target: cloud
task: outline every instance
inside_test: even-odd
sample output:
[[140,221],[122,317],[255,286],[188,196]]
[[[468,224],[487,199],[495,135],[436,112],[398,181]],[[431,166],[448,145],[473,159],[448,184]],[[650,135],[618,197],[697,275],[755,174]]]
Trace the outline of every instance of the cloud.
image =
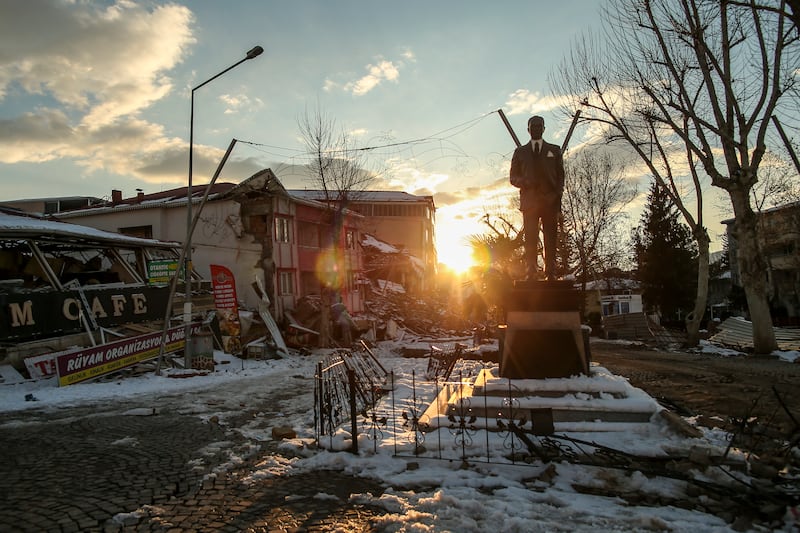
[[557,108],[565,102],[562,98],[542,96],[539,92],[534,92],[524,89],[519,89],[512,93],[509,97],[504,106],[508,111],[508,115],[543,113]]
[[235,114],[244,109],[249,110],[259,109],[264,107],[264,102],[258,98],[251,98],[244,94],[234,95],[224,94],[218,98],[227,106],[223,114]]
[[0,48],[5,52],[0,57],[0,97],[5,96],[12,84],[31,94],[49,96],[68,108],[84,113],[81,121],[88,127],[99,127],[127,114],[135,113],[164,97],[172,88],[171,80],[163,74],[179,62],[187,47],[194,42],[191,32],[192,15],[188,8],[172,4],[154,7],[151,12],[131,1],[121,1],[106,7],[91,3],[58,2],[10,3],[14,24],[7,25],[8,31],[0,32]]
[[407,163],[394,161],[391,161],[387,163],[389,170],[386,180],[388,186],[393,189],[408,190],[429,190],[433,191],[437,190],[437,186],[448,181],[451,177],[447,174],[432,172],[425,172]]
[[436,206],[439,207],[447,205],[457,204],[463,200],[462,196],[449,192],[438,192],[434,194],[434,201]]
[[[15,23],[5,25],[0,37],[0,100],[25,93],[54,102],[52,107],[42,106],[31,112],[3,120],[0,126],[0,163],[39,162],[68,157],[91,172],[105,169],[125,176],[132,171],[147,180],[147,168],[165,168],[169,161],[182,159],[181,167],[186,168],[187,154],[185,141],[166,137],[162,127],[143,120],[138,115],[173,90],[172,80],[165,74],[177,65],[195,39],[192,35],[193,14],[184,6],[169,4],[148,8],[129,0],[121,0],[106,6],[89,2],[10,2],[3,6],[3,17]],[[153,162],[163,158],[160,164],[142,165],[142,161]],[[187,173],[182,169],[174,178]]]
[[364,76],[356,81],[345,84],[344,89],[357,96],[363,95],[369,92],[385,80],[392,81],[396,81],[399,77],[399,69],[392,61],[382,60],[375,65],[371,64],[366,66],[368,73]]
[[6,119],[0,120],[0,162],[11,164],[25,161],[38,163],[48,161],[58,157],[58,151],[66,146],[73,134],[68,117],[61,111],[45,109],[37,113],[27,113],[15,119]]
[[[90,174],[106,171],[122,176],[133,176],[145,183],[185,185],[188,169],[188,147],[184,139],[167,137],[162,126],[134,118],[119,119],[112,124],[94,128],[70,125],[67,117],[61,111],[43,110],[36,114],[28,113],[13,120],[0,120],[0,162],[10,164],[24,162],[41,163],[61,158],[71,159]],[[225,151],[219,148],[195,144],[193,173],[196,183],[208,182],[216,169]],[[239,159],[232,157],[225,165],[223,176],[249,176],[264,167],[252,159]]]
[[328,79],[324,80],[323,89],[326,92],[331,92],[336,89],[340,87],[340,84],[339,84],[332,80]]
[[416,57],[414,53],[410,49],[406,49],[401,53],[401,57],[402,57],[407,61],[412,62],[416,62]]
[[412,63],[416,61],[414,53],[409,49],[404,49],[400,55],[402,59],[394,61],[388,60],[380,56],[376,57],[376,62],[365,65],[367,73],[357,80],[340,83],[328,78],[324,81],[323,90],[327,92],[331,92],[340,88],[345,91],[357,96],[362,96],[368,93],[377,87],[385,81],[398,82],[400,74],[400,70],[406,65],[406,62]]

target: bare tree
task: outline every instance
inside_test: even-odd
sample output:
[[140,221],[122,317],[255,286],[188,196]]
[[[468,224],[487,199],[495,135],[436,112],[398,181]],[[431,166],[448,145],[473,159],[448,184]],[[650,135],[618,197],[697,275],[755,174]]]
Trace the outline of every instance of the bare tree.
[[759,180],[753,187],[751,191],[753,206],[757,212],[800,200],[800,185],[796,172],[790,163],[772,152],[766,152],[759,174]]
[[[764,155],[770,116],[780,111],[779,104],[797,92],[798,34],[784,0],[771,1],[693,0],[658,2],[648,0],[610,0],[603,16],[608,34],[600,49],[597,43],[579,45],[561,68],[560,86],[584,104],[584,118],[607,128],[607,140],[625,140],[668,194],[687,222],[697,243],[699,253],[697,298],[687,326],[690,334],[704,313],[708,280],[708,235],[702,221],[702,180],[696,168],[700,167],[713,185],[728,192],[734,212],[733,234],[738,247],[739,265],[753,326],[753,342],[756,353],[768,353],[777,348],[768,303],[764,259],[758,254],[756,217],[750,202],[752,188],[758,180],[758,169]],[[692,199],[679,183],[682,176],[694,187],[695,212],[689,210],[684,199]]]
[[338,127],[336,121],[323,110],[318,107],[312,112],[306,111],[298,122],[301,135],[309,156],[310,181],[315,189],[323,191],[327,201],[340,205],[346,204],[347,200],[356,200],[375,181],[377,173],[369,170],[365,152],[357,148],[351,135]]
[[[693,166],[680,161],[680,146],[669,133],[668,129],[654,120],[653,106],[645,92],[635,89],[632,79],[640,75],[637,64],[615,66],[604,59],[607,54],[613,54],[616,41],[609,39],[612,44],[604,53],[601,48],[602,43],[585,41],[577,44],[562,65],[558,78],[552,81],[566,94],[570,94],[584,110],[582,120],[600,125],[599,140],[622,148],[628,147],[645,166],[645,170],[667,193],[689,227],[698,249],[698,274],[694,309],[686,316],[687,344],[693,346],[699,342],[700,322],[704,314],[708,291],[708,271],[710,238],[703,223],[703,200],[702,183]],[[618,152],[617,157],[624,159],[630,157],[630,153]],[[694,210],[690,204],[692,197],[686,190],[692,190],[694,198]],[[689,179],[682,173],[689,173]]]
[[565,232],[572,241],[571,249],[576,253],[574,272],[583,292],[588,281],[597,279],[597,275],[620,263],[620,258],[624,253],[619,235],[620,225],[627,217],[625,209],[636,196],[636,186],[626,177],[624,166],[608,154],[585,148],[565,161],[566,182],[562,206]]
[[341,289],[347,271],[342,239],[346,210],[350,201],[357,200],[375,179],[375,174],[367,171],[364,153],[356,148],[350,135],[337,127],[336,121],[318,107],[314,112],[307,111],[298,121],[300,132],[309,156],[308,167],[313,188],[321,190],[330,209],[330,220],[332,231],[326,235],[321,235],[324,260],[319,262],[322,271],[317,273],[320,279],[320,320],[319,347],[330,346],[330,313],[335,294]]

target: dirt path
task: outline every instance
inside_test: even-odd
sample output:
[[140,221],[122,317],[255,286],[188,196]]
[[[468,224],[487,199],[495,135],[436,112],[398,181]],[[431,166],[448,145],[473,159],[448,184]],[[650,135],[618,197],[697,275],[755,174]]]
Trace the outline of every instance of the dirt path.
[[[741,427],[741,419],[751,419],[753,429],[773,437],[789,437],[800,432],[800,365],[773,358],[733,357],[652,350],[645,347],[632,347],[618,344],[597,342],[592,344],[592,359],[616,374],[627,377],[633,385],[644,390],[680,415],[687,416],[700,415],[699,423],[711,427],[716,426],[731,431]],[[780,405],[779,395],[787,409]]]

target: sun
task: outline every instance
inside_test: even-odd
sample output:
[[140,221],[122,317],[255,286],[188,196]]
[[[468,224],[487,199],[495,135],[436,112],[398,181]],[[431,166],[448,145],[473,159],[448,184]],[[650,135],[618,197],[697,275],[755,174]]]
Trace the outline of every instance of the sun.
[[457,274],[462,274],[466,272],[475,265],[472,248],[466,241],[467,235],[458,235],[458,232],[452,232],[447,235],[437,235],[437,254],[439,263],[443,264],[452,271]]
[[444,251],[440,246],[437,252],[440,263],[444,265],[456,274],[463,274],[475,265],[472,256],[472,252],[470,248],[466,246],[449,246]]
[[465,214],[470,211],[469,206],[462,203],[449,205],[437,208],[436,217],[436,245],[438,261],[457,274],[462,274],[468,271],[473,267],[477,265],[470,242],[470,238],[484,233],[486,228],[478,216]]

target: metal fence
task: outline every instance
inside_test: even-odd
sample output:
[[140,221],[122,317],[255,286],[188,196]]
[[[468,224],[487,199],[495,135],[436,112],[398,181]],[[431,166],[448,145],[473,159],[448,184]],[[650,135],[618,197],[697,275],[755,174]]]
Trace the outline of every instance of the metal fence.
[[[327,356],[318,363],[315,378],[315,429],[317,441],[326,435],[331,438],[339,428],[349,424],[352,435],[357,435],[359,416],[365,416],[377,403],[379,398],[385,393],[384,386],[388,373],[365,343],[361,340],[361,349],[356,351],[338,350]],[[357,439],[353,438],[352,451],[358,452]]]
[[[365,354],[337,353],[318,366],[315,413],[318,446],[334,450],[335,433],[348,427],[351,452],[359,453],[359,440],[369,442],[376,454],[379,448],[391,447],[393,456],[402,458],[443,460],[466,466],[478,463],[541,467],[550,462],[563,462],[639,472],[648,477],[660,476],[682,481],[715,498],[725,498],[756,510],[764,503],[783,505],[799,492],[795,467],[787,467],[787,475],[766,492],[763,484],[752,485],[741,480],[737,472],[749,472],[749,461],[731,460],[727,449],[721,457],[696,459],[689,452],[654,456],[634,454],[555,432],[553,426],[552,412],[521,407],[514,395],[512,380],[508,379],[508,391],[498,404],[496,395],[489,397],[485,386],[482,393],[476,390],[474,375],[452,370],[451,360],[456,354],[432,351],[425,379],[418,379],[417,375],[401,376],[402,386],[397,381],[394,372],[385,372],[367,350]],[[711,467],[722,473],[717,481],[708,480],[705,474],[698,476],[692,472],[704,472]],[[453,379],[440,379],[445,373]]]
[[[530,418],[531,409],[521,410],[509,390],[509,397],[503,399],[503,408],[493,412],[487,407],[487,395],[477,398],[471,395],[472,380],[460,372],[452,373],[456,363],[463,354],[466,346],[457,343],[450,351],[432,346],[424,380],[412,372],[410,392],[399,399],[395,393],[396,387],[395,374],[384,369],[364,343],[359,351],[338,350],[319,362],[315,378],[315,430],[317,442],[322,447],[333,448],[337,432],[343,430],[349,433],[350,451],[358,453],[360,436],[366,438],[376,450],[380,446],[392,446],[394,456],[426,457],[446,460],[527,463],[536,458],[547,459],[555,455],[546,448],[562,448],[550,439],[541,445],[533,442],[526,434],[534,432],[535,421]],[[503,439],[502,449],[498,451],[497,436]],[[483,402],[481,409],[474,403]],[[545,422],[536,427],[547,427]]]

